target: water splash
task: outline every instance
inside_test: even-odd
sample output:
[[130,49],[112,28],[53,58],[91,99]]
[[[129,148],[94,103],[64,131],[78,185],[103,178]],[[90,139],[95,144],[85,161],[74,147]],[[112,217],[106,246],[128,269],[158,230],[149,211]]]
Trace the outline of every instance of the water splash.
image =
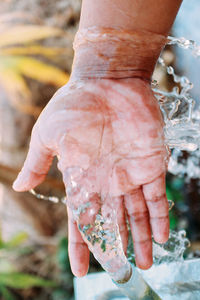
[[[190,241],[186,238],[186,233],[183,229],[178,232],[174,231],[170,231],[170,233],[168,241],[164,244],[160,244],[156,243],[153,239],[153,260],[155,265],[158,265],[164,263],[168,263],[182,261],[184,260],[184,254],[186,250],[190,245]],[[129,243],[127,254],[128,258],[128,261],[133,264],[135,263],[135,257],[133,245],[131,240]]]
[[[185,230],[181,230],[177,232],[172,230],[170,230],[169,238],[167,242],[164,244],[160,244],[154,241],[152,237],[153,243],[153,257],[154,265],[158,265],[164,263],[168,263],[182,261],[184,260],[184,254],[187,248],[190,247],[190,241],[187,239]],[[133,244],[132,242],[130,228],[129,231],[129,243],[128,247],[127,254],[128,259],[132,264],[135,263],[135,257]],[[174,205],[174,203],[172,200],[168,200],[169,206],[169,210],[171,210]]]
[[[188,78],[184,76],[180,76],[176,75],[173,66],[167,66],[162,58],[159,58],[158,62],[162,67],[166,69],[167,73],[172,76],[174,81],[179,86],[175,86],[170,92],[162,91],[158,88],[152,87],[155,95],[159,102],[161,110],[163,114],[165,125],[164,129],[165,137],[166,144],[171,148],[176,148],[181,150],[192,151],[196,150],[200,145],[200,128],[199,123],[197,117],[199,117],[199,114],[193,112],[193,110],[195,103],[194,99],[191,97],[190,92],[193,87],[193,85]],[[153,83],[155,87],[155,82],[153,82]]]
[[131,275],[131,268],[124,253],[121,238],[117,221],[116,203],[117,199],[112,199],[107,195],[101,195],[96,192],[94,192],[87,190],[86,185],[83,183],[86,175],[84,170],[74,167],[76,168],[69,168],[65,173],[65,181],[67,184],[67,204],[71,211],[74,219],[76,222],[83,239],[94,256],[104,269],[111,277],[114,280],[118,282],[127,281]]
[[187,49],[192,51],[192,55],[195,57],[199,57],[200,55],[200,46],[193,40],[189,40],[183,37],[179,38],[170,36],[168,36],[168,45],[177,45],[179,47],[187,50]]
[[170,212],[172,208],[173,208],[174,204],[173,200],[168,199],[169,209]]
[[192,179],[199,179],[200,177],[200,151],[199,149],[191,153],[185,157],[183,156],[185,156],[183,152],[177,149],[173,149],[169,163],[168,167],[168,171],[174,175],[178,175],[184,177],[186,181],[190,181]]
[[[187,113],[188,111],[188,120],[183,119],[182,122],[179,119],[179,129],[181,126],[181,131],[185,132],[183,140],[187,142],[187,147],[173,147],[175,148],[172,152],[171,159],[170,157],[168,171],[175,175],[180,175],[184,176],[187,180],[200,178],[200,152],[199,148],[200,142],[200,112],[199,108],[194,110],[194,100],[190,98],[189,92],[193,85],[188,81],[190,80],[185,80],[186,86],[186,94],[189,95],[185,98],[189,99]],[[177,45],[182,48],[191,50],[194,57],[200,57],[200,46],[197,45],[196,42],[182,38],[179,39],[170,37],[170,41],[169,44],[173,45]],[[176,133],[176,128],[173,125],[167,127],[166,131],[170,136],[170,129],[173,128],[172,132]],[[179,150],[186,150],[191,151],[186,158],[182,151]],[[175,76],[174,81],[177,81]]]
[[55,203],[61,203],[66,204],[66,197],[59,198],[55,196],[46,196],[42,194],[38,193],[33,189],[32,188],[29,192],[38,199],[48,201]]
[[[158,62],[173,79],[176,85],[171,91],[161,91],[155,80],[152,84],[153,91],[159,102],[161,110],[163,114],[165,125],[165,140],[170,149],[176,148],[172,153],[169,165],[169,171],[175,174],[186,174],[191,178],[198,178],[200,175],[200,169],[197,165],[200,161],[200,150],[198,150],[200,143],[200,110],[194,110],[195,102],[190,93],[193,85],[187,77],[177,75],[172,66],[167,66],[161,56]],[[68,199],[73,198],[74,203],[74,196],[77,201],[77,207],[73,207],[72,210],[83,238],[87,243],[97,259],[114,280],[118,281],[126,275],[130,270],[125,256],[123,252],[121,240],[118,226],[114,226],[116,217],[115,210],[107,204],[106,209],[101,209],[102,203],[99,206],[99,195],[91,195],[80,186],[77,183],[74,178],[70,178],[68,182],[68,189],[67,193]],[[163,245],[153,242],[153,251],[154,263],[159,265],[165,263],[176,261],[182,261],[185,250],[190,244],[186,236],[184,231],[175,232],[170,230],[170,236],[168,242]],[[193,41],[187,40],[183,38],[177,38],[169,37],[168,45],[176,45],[182,48],[191,50],[193,56],[200,57],[200,47]],[[39,199],[48,200],[55,203],[66,203],[66,198],[49,197],[38,194],[33,190],[29,191]],[[179,163],[179,158],[182,152],[181,150],[192,151],[196,151],[186,160]],[[128,261],[134,262],[133,246],[131,243],[128,249]],[[90,200],[96,196],[96,210],[94,210]],[[116,274],[113,267],[121,270]],[[169,204],[170,209],[173,205],[172,200]],[[106,210],[109,215],[104,215]],[[82,200],[85,196],[84,204]],[[78,199],[81,198],[81,203]]]
[[190,247],[190,242],[187,238],[186,236],[186,232],[183,230],[181,230],[177,232],[175,231],[170,231],[169,240],[164,244],[159,244],[155,242],[153,244],[153,253],[154,263],[157,264],[181,261],[185,260],[184,259],[184,254],[187,248]]
[[[192,98],[190,93],[193,87],[193,85],[187,77],[183,76],[178,76],[175,72],[173,67],[166,65],[162,57],[160,57],[158,62],[173,79],[173,80],[176,85],[172,90],[168,92],[159,90],[159,88],[153,81],[152,85],[154,92],[159,102],[161,110],[163,114],[165,125],[165,129],[164,127],[166,144],[173,150],[169,163],[168,171],[175,175],[183,175],[188,181],[192,178],[196,179],[200,178],[200,150],[199,152],[200,144],[200,111],[199,107],[195,108],[195,100]],[[200,56],[200,46],[195,41],[182,38],[168,37],[168,45],[176,45],[181,48],[188,50],[190,50],[192,55],[197,58]],[[189,153],[185,159],[182,150],[188,151]]]

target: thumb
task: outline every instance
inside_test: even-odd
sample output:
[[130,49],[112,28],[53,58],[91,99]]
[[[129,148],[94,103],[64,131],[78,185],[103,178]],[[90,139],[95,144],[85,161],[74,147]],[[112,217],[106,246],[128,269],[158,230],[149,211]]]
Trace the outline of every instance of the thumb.
[[13,189],[18,192],[27,191],[33,188],[38,185],[44,180],[49,169],[51,165],[53,157],[52,152],[43,145],[40,138],[38,131],[38,129],[34,128],[30,142],[28,154],[23,167],[21,171],[13,184]]

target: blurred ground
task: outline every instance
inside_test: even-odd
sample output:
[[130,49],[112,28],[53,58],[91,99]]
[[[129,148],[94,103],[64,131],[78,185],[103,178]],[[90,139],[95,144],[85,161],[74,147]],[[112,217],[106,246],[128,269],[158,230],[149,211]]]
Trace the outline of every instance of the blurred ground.
[[[56,47],[65,48],[65,55],[62,55],[52,62],[66,72],[70,73],[73,54],[72,47],[73,37],[77,27],[79,19],[80,7],[80,0],[51,1],[39,0],[34,1],[14,0],[9,0],[2,3],[0,9],[0,13],[9,26],[14,26],[28,24],[43,25],[56,27],[65,30],[65,36],[54,39],[52,38],[40,41],[40,45],[51,46],[56,43]],[[43,234],[48,235],[54,233],[61,225],[57,226],[55,222],[56,216],[52,217],[52,211],[55,216],[55,209],[51,209],[53,205],[34,199],[34,206],[32,196],[14,193],[9,187],[1,187],[1,206],[2,216],[5,221],[2,225],[3,234],[6,239],[8,235],[20,229],[20,222],[22,227],[29,231],[35,227]],[[9,167],[14,170],[9,170],[12,175],[6,176],[8,170],[2,169],[2,175],[9,186],[16,175],[16,171],[20,168],[25,157],[30,136],[30,132],[35,120],[32,116],[23,114],[13,107],[10,103],[5,91],[1,87],[1,133],[1,156],[0,161],[4,166]],[[51,84],[44,84],[33,79],[27,78],[27,82],[33,95],[32,100],[33,104],[42,107],[44,107],[58,87]],[[50,174],[55,178],[60,177],[53,167]],[[64,193],[61,183],[55,181],[55,185],[59,186],[60,194]],[[60,217],[59,208],[56,207],[59,221],[65,217],[62,213]],[[46,188],[41,191],[51,193],[50,188],[46,183]],[[20,204],[25,213],[16,208]],[[8,222],[9,218],[13,218],[12,222]],[[6,213],[5,210],[5,201],[6,203]],[[64,211],[61,207],[60,211]]]

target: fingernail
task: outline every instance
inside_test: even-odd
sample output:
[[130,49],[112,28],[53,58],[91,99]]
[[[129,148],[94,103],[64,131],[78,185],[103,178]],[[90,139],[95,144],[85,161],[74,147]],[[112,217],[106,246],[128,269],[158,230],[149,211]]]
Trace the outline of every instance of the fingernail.
[[12,186],[14,190],[19,191],[21,190],[23,183],[22,177],[20,172],[17,177],[13,183],[13,185]]

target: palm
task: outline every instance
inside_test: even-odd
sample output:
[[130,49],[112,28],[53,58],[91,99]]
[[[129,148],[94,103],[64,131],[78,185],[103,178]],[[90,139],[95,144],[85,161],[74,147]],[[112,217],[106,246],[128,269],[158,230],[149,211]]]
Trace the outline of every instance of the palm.
[[107,192],[112,192],[113,195],[118,195],[126,193],[138,186],[151,182],[165,171],[165,161],[166,151],[163,141],[162,119],[157,102],[147,84],[141,80],[136,79],[124,80],[120,82],[116,80],[93,81],[76,89],[66,86],[59,92],[55,96],[50,102],[39,120],[39,130],[41,138],[44,144],[57,154],[60,158],[59,166],[63,174],[67,168],[74,166],[79,166],[85,170],[90,169],[95,165],[106,168],[106,175],[105,179],[112,177],[111,183]]
[[[63,175],[67,190],[71,184],[72,178],[75,183],[86,191],[93,208],[93,214],[91,214],[92,206],[88,212],[79,215],[78,222],[85,225],[94,222],[96,214],[101,206],[109,210],[109,206],[106,200],[112,198],[116,204],[117,214],[117,219],[123,244],[125,251],[127,245],[126,210],[131,227],[133,239],[135,243],[136,260],[139,267],[148,268],[152,262],[152,255],[151,228],[155,238],[159,243],[167,240],[169,223],[168,218],[168,206],[165,191],[164,179],[166,167],[166,150],[164,145],[162,117],[156,100],[148,84],[141,79],[124,79],[122,80],[90,80],[77,86],[72,83],[62,88],[49,103],[38,120],[33,131],[30,150],[26,165],[31,163],[32,176],[23,189],[28,189],[34,187],[42,181],[48,169],[53,155],[57,155],[59,159],[58,166]],[[72,211],[88,201],[77,193],[71,193],[68,198],[69,224],[69,233],[71,241],[70,250],[72,269],[76,275],[85,275],[88,263],[88,252],[87,247],[76,227]],[[34,161],[34,151],[37,147],[41,154],[39,168]],[[95,195],[99,195],[103,201],[98,202]],[[85,260],[81,262],[81,257],[85,252]],[[81,242],[81,246],[78,251],[76,247]],[[88,242],[92,251],[96,251]],[[87,244],[87,241],[83,233],[83,238]]]

